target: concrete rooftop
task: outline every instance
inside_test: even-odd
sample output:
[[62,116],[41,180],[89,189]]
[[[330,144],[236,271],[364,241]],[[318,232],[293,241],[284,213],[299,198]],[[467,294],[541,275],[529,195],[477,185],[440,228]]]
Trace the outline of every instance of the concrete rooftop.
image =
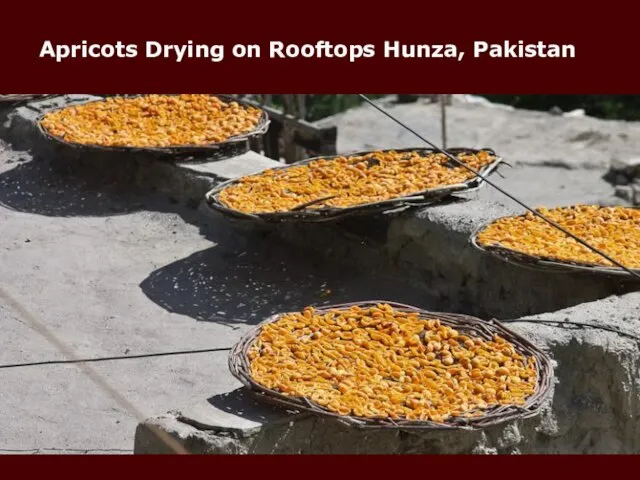
[[[331,264],[266,234],[233,230],[226,221],[203,215],[193,204],[130,182],[107,182],[99,175],[60,173],[51,157],[24,152],[24,145],[0,144],[0,284],[82,357],[113,356],[232,346],[249,326],[280,310],[297,309],[311,303],[334,303],[381,298],[428,308],[439,302],[413,283],[358,273],[346,264]],[[134,432],[139,421],[98,388],[77,366],[52,365],[0,370],[0,453],[131,453]],[[152,416],[234,390],[239,385],[228,372],[225,352],[130,360],[92,364],[95,369],[146,416]],[[612,187],[601,179],[606,168],[594,160],[595,151],[582,166],[571,163],[571,169],[532,160],[501,170],[507,179],[493,179],[528,202],[560,205],[578,202],[612,201]],[[61,355],[8,306],[0,303],[0,364],[62,359]],[[270,162],[257,158],[243,161],[241,170],[227,162],[215,174],[202,165],[185,174],[205,174],[218,180],[265,168]],[[505,205],[510,203],[488,186],[472,197]],[[478,107],[473,105],[468,118],[476,119]],[[636,126],[625,128],[625,136],[635,133]],[[349,117],[352,127],[359,123]],[[575,145],[566,149],[567,157]]]

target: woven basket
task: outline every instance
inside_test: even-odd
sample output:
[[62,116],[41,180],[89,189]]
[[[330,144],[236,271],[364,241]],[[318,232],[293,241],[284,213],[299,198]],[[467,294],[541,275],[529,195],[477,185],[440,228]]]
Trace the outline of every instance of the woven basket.
[[[270,121],[266,112],[261,109],[261,117],[255,128],[245,134],[234,136],[222,142],[203,145],[184,145],[164,147],[139,147],[88,145],[68,142],[62,138],[51,134],[41,123],[44,116],[51,112],[77,106],[82,104],[62,107],[48,111],[38,118],[37,125],[40,132],[48,140],[87,154],[99,152],[120,152],[124,154],[142,154],[160,157],[166,160],[183,161],[205,158],[209,161],[227,158],[246,152],[248,148],[248,140],[265,134],[269,127]],[[258,108],[243,101],[224,95],[210,95],[226,102],[235,102],[244,107]],[[124,95],[125,98],[137,98],[145,95]],[[83,104],[98,102],[104,100],[93,100]]]
[[345,310],[357,305],[363,308],[373,307],[381,303],[389,304],[397,311],[417,313],[424,319],[439,319],[442,324],[456,329],[466,335],[491,340],[496,333],[513,344],[518,353],[536,358],[538,375],[536,392],[527,399],[526,404],[521,406],[498,406],[485,410],[484,415],[472,418],[454,417],[443,423],[428,421],[377,419],[340,415],[330,411],[306,398],[293,398],[264,387],[253,380],[250,373],[250,363],[246,355],[264,325],[274,322],[287,313],[283,313],[272,316],[249,332],[236,344],[230,353],[228,362],[231,373],[239,380],[260,400],[297,412],[308,412],[336,419],[343,423],[356,428],[364,429],[441,430],[466,429],[473,430],[485,428],[509,421],[537,416],[550,390],[553,371],[551,359],[525,339],[507,329],[495,320],[485,321],[465,315],[424,311],[415,307],[383,301],[367,301],[316,308],[316,312],[320,314],[333,310]]
[[[485,182],[482,178],[474,177],[463,183],[418,192],[410,196],[398,197],[378,202],[365,204],[342,208],[328,207],[317,209],[306,208],[317,202],[300,206],[293,210],[271,213],[249,214],[226,207],[217,196],[225,189],[240,182],[242,179],[234,179],[221,184],[206,194],[206,202],[208,207],[225,215],[238,219],[254,221],[275,223],[284,222],[321,222],[341,220],[347,217],[380,213],[388,214],[400,212],[410,208],[422,207],[431,205],[454,193],[466,193],[474,191],[482,187]],[[481,151],[487,151],[495,156],[495,160],[480,170],[480,175],[487,176],[494,172],[503,161],[492,149],[451,148],[446,151],[455,156],[465,153],[477,153]],[[409,153],[416,152],[422,155],[437,154],[438,150],[421,148],[407,148],[401,149],[376,150],[354,153],[346,157],[361,156],[377,152],[388,152]],[[316,157],[273,169],[280,170],[305,165],[320,159],[331,160],[345,155],[328,156]]]
[[[594,274],[613,277],[626,277],[626,279],[633,281],[638,281],[638,279],[624,270],[618,267],[610,267],[601,265],[557,260],[550,258],[538,257],[499,246],[488,246],[479,244],[477,237],[487,227],[497,220],[494,220],[483,225],[474,231],[469,241],[472,246],[483,253],[492,255],[506,262],[519,267],[549,273],[574,273],[578,272]],[[629,269],[639,275],[640,275],[640,269]],[[640,207],[624,207],[635,209]]]
[[34,99],[46,97],[51,96],[44,94],[0,94],[0,104],[13,104],[27,102]]

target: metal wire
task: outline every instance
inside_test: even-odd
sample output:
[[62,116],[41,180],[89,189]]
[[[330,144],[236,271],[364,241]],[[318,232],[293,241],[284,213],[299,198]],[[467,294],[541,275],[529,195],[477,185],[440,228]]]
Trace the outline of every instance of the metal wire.
[[[134,406],[87,364],[92,363],[130,359],[217,352],[230,350],[230,348],[222,348],[121,356],[86,359],[78,358],[70,347],[64,344],[58,337],[39,321],[5,290],[0,285],[0,297],[34,329],[59,350],[69,360],[56,360],[18,364],[0,365],[0,369],[61,364],[75,364],[101,388],[117,403],[141,422],[145,421],[146,417]],[[468,170],[494,188],[532,213],[589,249],[639,279],[640,275],[634,272],[573,234],[553,222],[492,182],[476,171],[425,138],[375,104],[363,94],[359,94],[362,99],[389,118],[459,165]],[[619,330],[614,328],[590,323],[579,322],[542,320],[508,320],[503,323],[525,322],[568,324],[611,331],[640,341],[637,336]],[[180,443],[166,433],[148,424],[149,429],[174,452],[181,454],[189,453]]]
[[[75,354],[72,348],[68,346],[61,340],[31,313],[4,288],[0,285],[0,298],[35,330],[57,349],[60,353],[71,360],[77,361],[80,360]],[[141,423],[146,422],[146,416],[139,410],[94,370],[88,365],[84,363],[78,363],[78,367],[92,380],[110,397],[119,405],[133,416]],[[161,441],[170,449],[177,454],[190,454],[182,444],[165,432],[153,425],[149,424],[145,426]]]
[[640,280],[640,275],[591,245],[540,213],[494,183],[477,171],[446,151],[436,145],[376,104],[366,96],[362,94],[358,94],[363,100],[372,106],[378,111],[414,135],[434,149],[448,157],[452,161],[468,170],[507,197],[529,211],[533,214],[576,241],[593,252],[599,255],[628,273]]
[[[74,360],[49,360],[47,361],[5,364],[0,365],[0,370],[4,369],[21,368],[37,366],[62,365],[84,363],[97,363],[114,361],[173,356],[223,352],[231,351],[233,347],[224,347],[222,348],[178,351],[143,354],[78,359]],[[591,328],[611,332],[640,342],[640,336],[621,330],[617,328],[590,322],[579,322],[564,320],[532,319],[504,319],[498,321],[501,323],[529,323],[548,324],[562,326],[573,326]]]
[[617,328],[590,322],[562,321],[558,320],[536,319],[511,319],[507,320],[499,320],[500,323],[522,323],[543,324],[547,324],[560,326],[569,325],[586,328],[589,328],[606,331],[618,334],[621,336],[640,342],[640,337],[629,332],[626,332]]
[[228,348],[220,348],[193,350],[178,351],[154,353],[117,356],[63,360],[50,360],[46,361],[6,364],[0,365],[0,369],[7,369],[37,366],[60,365],[86,363],[95,363],[115,361],[174,356],[231,351],[231,347]]
[[439,95],[440,108],[441,114],[441,123],[442,145],[443,148],[447,148],[447,133],[446,108],[448,99],[448,95]]

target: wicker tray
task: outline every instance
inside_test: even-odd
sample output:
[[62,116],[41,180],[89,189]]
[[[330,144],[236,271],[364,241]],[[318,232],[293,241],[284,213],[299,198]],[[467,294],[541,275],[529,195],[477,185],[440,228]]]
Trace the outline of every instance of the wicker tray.
[[[487,223],[475,230],[469,240],[472,246],[485,254],[490,254],[497,257],[506,262],[519,267],[550,273],[574,273],[579,272],[597,274],[614,277],[625,277],[631,280],[638,281],[638,279],[619,267],[610,267],[594,264],[554,260],[553,258],[538,257],[499,246],[484,246],[479,244],[477,238],[480,232],[499,219]],[[639,275],[640,275],[640,269],[629,269]],[[637,209],[639,207],[624,207],[627,208]]]
[[50,95],[42,94],[0,94],[0,104],[10,104],[26,102],[34,99],[46,97]]
[[507,329],[495,320],[487,321],[464,315],[423,311],[415,307],[384,301],[368,301],[362,302],[329,306],[316,308],[316,312],[321,313],[333,310],[345,310],[356,305],[366,308],[382,303],[388,304],[398,311],[418,313],[421,318],[438,319],[445,325],[450,326],[467,335],[490,339],[496,333],[513,344],[518,353],[535,357],[538,370],[537,389],[524,406],[501,406],[487,409],[483,416],[472,418],[452,418],[443,423],[428,421],[376,419],[340,415],[330,411],[306,398],[289,397],[260,385],[252,379],[250,372],[250,364],[247,357],[248,351],[264,325],[277,321],[284,313],[272,316],[247,333],[234,347],[230,353],[228,362],[231,373],[239,380],[260,400],[297,412],[308,412],[334,418],[350,426],[361,429],[376,429],[387,428],[407,430],[446,430],[459,429],[474,430],[488,427],[512,420],[532,417],[538,414],[550,389],[553,372],[551,359],[525,339]]
[[[346,217],[376,213],[397,213],[407,209],[431,205],[454,193],[468,193],[479,189],[485,183],[482,178],[474,177],[463,183],[422,191],[410,196],[398,197],[378,202],[365,204],[342,208],[330,207],[319,209],[310,209],[305,206],[298,207],[294,210],[270,213],[250,214],[238,211],[227,207],[219,200],[218,195],[226,188],[239,182],[242,179],[233,179],[218,186],[206,194],[206,203],[208,207],[223,214],[238,219],[267,222],[320,222],[341,220]],[[465,153],[477,153],[481,151],[489,151],[496,159],[490,164],[481,169],[479,173],[486,176],[494,172],[503,161],[492,149],[451,148],[446,151],[455,156]],[[438,153],[436,149],[414,148],[365,151],[350,154],[346,157],[366,155],[377,151],[405,153],[416,152],[425,155]],[[275,167],[275,171],[308,164],[319,159],[332,160],[346,155],[316,157],[280,167]]]
[[[270,121],[266,112],[262,109],[260,120],[254,129],[244,134],[231,137],[223,142],[201,145],[184,145],[164,147],[140,147],[89,145],[68,142],[58,136],[51,134],[41,123],[45,115],[52,112],[104,100],[93,100],[84,103],[71,105],[47,111],[37,119],[38,129],[45,138],[51,141],[79,151],[88,153],[103,152],[119,152],[127,154],[144,154],[162,157],[166,159],[185,160],[191,157],[195,159],[205,157],[209,160],[227,158],[239,153],[239,148],[248,150],[248,140],[265,134],[269,127]],[[210,95],[226,102],[235,102],[244,107],[259,108],[242,101],[226,95]],[[126,98],[137,98],[145,95],[122,95]]]

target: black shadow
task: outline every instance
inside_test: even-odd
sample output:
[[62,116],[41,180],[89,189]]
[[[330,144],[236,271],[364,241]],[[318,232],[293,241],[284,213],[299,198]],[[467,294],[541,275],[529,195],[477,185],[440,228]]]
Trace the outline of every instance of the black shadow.
[[255,324],[276,313],[299,310],[308,305],[327,305],[368,300],[387,300],[433,309],[436,301],[422,290],[403,280],[380,277],[374,274],[367,275],[347,266],[329,263],[319,255],[311,255],[285,244],[274,235],[257,235],[240,237],[199,252],[157,270],[141,283],[140,287],[149,299],[171,312],[188,316],[200,321],[211,321],[229,325],[238,324]]

